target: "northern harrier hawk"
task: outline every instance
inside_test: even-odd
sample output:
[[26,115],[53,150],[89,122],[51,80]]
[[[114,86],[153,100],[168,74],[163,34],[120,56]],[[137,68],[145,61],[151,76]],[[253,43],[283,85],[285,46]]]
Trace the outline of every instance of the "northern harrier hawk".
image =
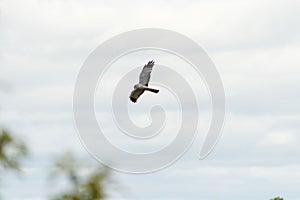
[[131,93],[130,96],[130,100],[135,103],[136,103],[137,99],[145,92],[143,91],[149,91],[154,93],[158,93],[159,91],[159,90],[151,88],[148,87],[149,79],[150,81],[150,76],[152,69],[154,65],[154,61],[149,61],[143,68],[143,69],[140,74],[139,79],[139,83],[135,85],[134,84],[134,89]]

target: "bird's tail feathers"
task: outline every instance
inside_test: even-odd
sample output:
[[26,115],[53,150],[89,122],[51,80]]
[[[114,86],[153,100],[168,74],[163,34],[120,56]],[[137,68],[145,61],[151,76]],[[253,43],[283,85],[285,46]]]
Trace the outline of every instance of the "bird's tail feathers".
[[145,90],[155,93],[158,93],[160,91],[157,89],[149,88],[145,88]]

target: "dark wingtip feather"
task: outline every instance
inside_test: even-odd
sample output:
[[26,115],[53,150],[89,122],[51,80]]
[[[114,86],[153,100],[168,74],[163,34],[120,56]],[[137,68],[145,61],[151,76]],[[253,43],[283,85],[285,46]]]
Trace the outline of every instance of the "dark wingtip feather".
[[152,60],[148,62],[148,65],[154,65],[155,62]]
[[135,103],[136,103],[137,99],[136,99],[132,97],[130,97],[130,100]]

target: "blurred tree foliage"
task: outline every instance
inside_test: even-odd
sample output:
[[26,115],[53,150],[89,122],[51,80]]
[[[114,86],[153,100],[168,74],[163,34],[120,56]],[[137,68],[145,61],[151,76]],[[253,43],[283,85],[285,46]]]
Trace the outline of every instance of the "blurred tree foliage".
[[[108,169],[104,167],[101,167],[88,171],[88,174],[82,174],[77,166],[78,166],[78,161],[72,153],[65,153],[56,161],[55,166],[56,170],[51,175],[63,175],[67,178],[71,185],[70,189],[62,193],[55,196],[52,200],[95,200],[104,199],[106,195],[105,191],[109,176],[110,173]],[[4,170],[10,170],[19,171],[21,167],[21,160],[26,157],[28,153],[28,149],[24,142],[15,137],[10,133],[6,130],[0,128],[0,176]]]
[[60,174],[65,176],[69,182],[71,186],[69,190],[62,193],[51,199],[54,200],[94,200],[105,199],[106,195],[105,191],[109,176],[110,173],[108,169],[104,167],[100,167],[89,171],[87,175],[82,176],[80,168],[78,166],[78,162],[76,158],[75,158],[73,154],[68,152],[58,159],[55,164],[56,170],[51,174],[56,176]]
[[[6,170],[10,170],[19,171],[19,170],[21,166],[21,161],[27,154],[27,148],[25,144],[11,135],[9,132],[0,128],[0,175],[2,175],[2,171]],[[1,196],[0,199],[2,199]]]
[[269,200],[284,200],[284,199],[280,197],[276,197],[271,199]]
[[0,129],[0,166],[6,169],[10,169],[19,170],[20,168],[20,163],[21,159],[25,157],[28,153],[26,145],[21,141],[11,135],[8,131]]

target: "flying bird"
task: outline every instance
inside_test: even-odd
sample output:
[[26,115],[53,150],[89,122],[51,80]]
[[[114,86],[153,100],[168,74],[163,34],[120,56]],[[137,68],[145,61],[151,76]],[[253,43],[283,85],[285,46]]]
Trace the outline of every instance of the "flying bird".
[[140,74],[139,79],[139,83],[134,85],[134,89],[131,93],[130,96],[130,100],[135,103],[136,103],[137,99],[145,92],[143,91],[149,91],[154,93],[158,93],[159,91],[159,90],[151,88],[148,87],[149,79],[150,81],[150,76],[152,69],[154,65],[154,61],[149,61],[143,68]]

